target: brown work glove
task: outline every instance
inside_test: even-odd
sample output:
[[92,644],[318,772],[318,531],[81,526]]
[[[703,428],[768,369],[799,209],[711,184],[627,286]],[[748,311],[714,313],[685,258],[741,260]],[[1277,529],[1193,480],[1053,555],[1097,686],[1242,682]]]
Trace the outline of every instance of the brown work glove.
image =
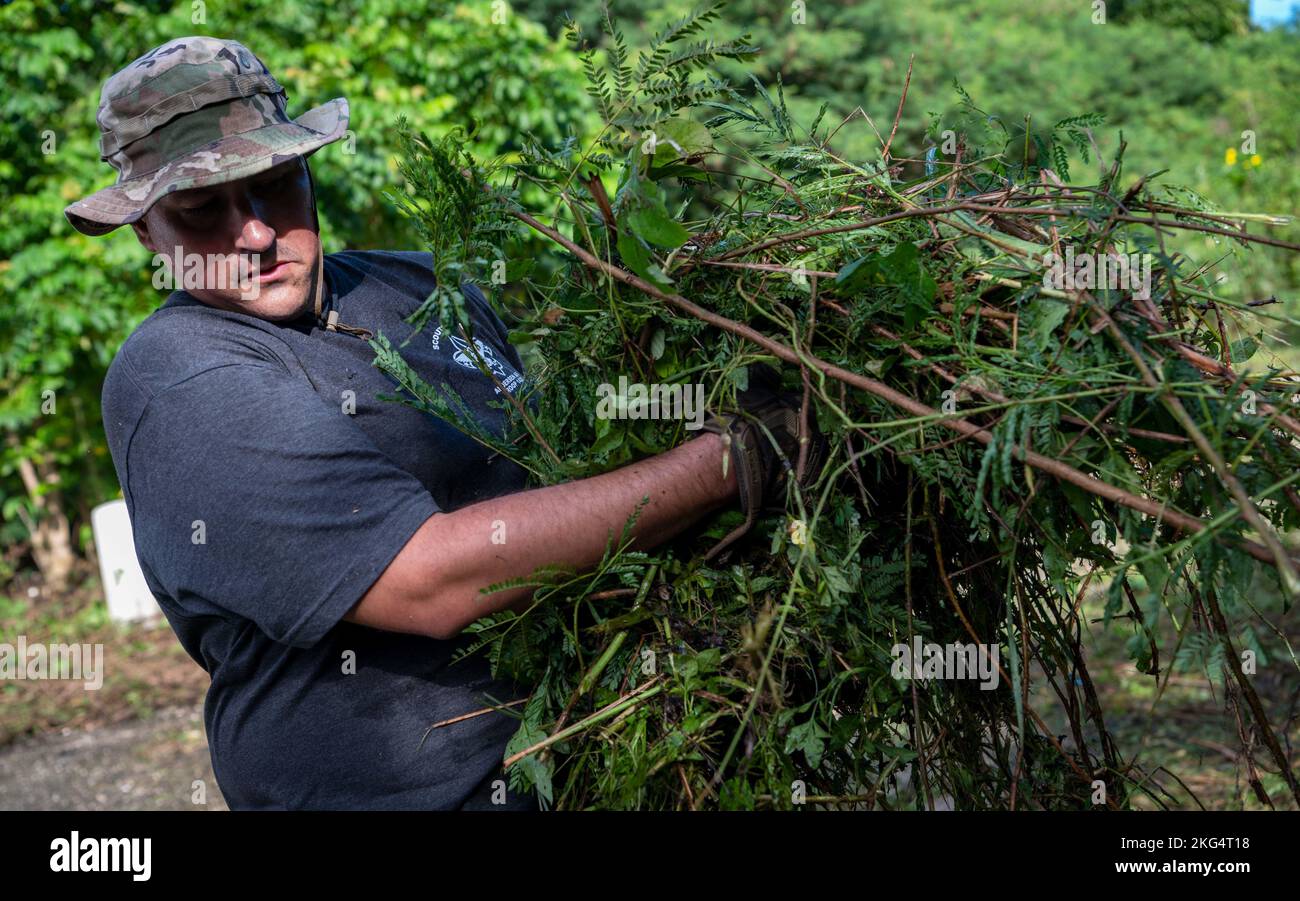
[[[749,366],[748,388],[737,395],[735,408],[711,410],[702,427],[729,440],[729,461],[735,470],[739,487],[740,506],[746,520],[705,554],[706,561],[748,532],[760,514],[784,511],[787,481],[792,477],[799,457],[801,395],[797,392],[781,390],[779,373],[769,365],[757,364]],[[816,424],[814,414],[810,410],[808,426],[808,446],[801,487],[807,487],[816,479],[826,459],[827,445]]]

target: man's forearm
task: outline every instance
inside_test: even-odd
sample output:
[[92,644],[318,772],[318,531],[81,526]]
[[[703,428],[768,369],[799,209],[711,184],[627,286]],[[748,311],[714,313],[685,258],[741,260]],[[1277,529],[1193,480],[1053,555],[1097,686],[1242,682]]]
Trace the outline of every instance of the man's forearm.
[[579,572],[599,563],[612,532],[616,541],[627,520],[644,497],[649,499],[631,532],[635,546],[650,547],[668,539],[731,499],[737,491],[735,472],[722,473],[723,445],[717,434],[705,434],[667,452],[599,476],[498,497],[428,519],[396,562],[371,591],[408,597],[404,607],[409,624],[391,624],[394,604],[381,602],[348,618],[374,625],[443,636],[453,635],[478,618],[526,603],[535,589],[525,587],[483,595],[478,590],[490,584],[525,576],[548,564],[567,566]]
[[[727,501],[737,491],[733,472],[722,478],[722,439],[711,434],[687,442],[668,452],[599,476],[514,494],[472,505],[448,516],[458,520],[448,528],[460,552],[449,552],[459,566],[453,565],[462,587],[472,590],[513,577],[528,575],[545,564],[567,565],[581,572],[601,561],[611,531],[616,541],[631,514],[644,497],[649,499],[630,532],[637,547],[650,548],[670,538]],[[473,609],[479,617],[529,599],[534,589],[522,588],[474,598]],[[499,544],[491,543],[494,535],[505,539]]]

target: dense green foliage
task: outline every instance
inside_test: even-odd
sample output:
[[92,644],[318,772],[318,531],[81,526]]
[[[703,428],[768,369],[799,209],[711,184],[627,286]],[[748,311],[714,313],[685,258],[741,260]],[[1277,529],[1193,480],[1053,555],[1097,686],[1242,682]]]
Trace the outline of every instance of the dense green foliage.
[[[1031,129],[1040,135],[1061,119],[1087,112],[1103,116],[1107,127],[1093,131],[1104,160],[1113,156],[1122,131],[1130,172],[1169,171],[1166,180],[1212,198],[1220,208],[1292,215],[1300,197],[1300,134],[1296,128],[1300,59],[1294,30],[1248,31],[1246,0],[1109,0],[1105,24],[1094,24],[1092,4],[1084,0],[922,0],[900,4],[891,0],[820,0],[806,3],[803,25],[794,21],[796,3],[734,0],[725,17],[764,50],[749,64],[720,66],[720,70],[743,83],[751,72],[770,87],[780,77],[793,118],[810,123],[823,102],[829,104],[827,119],[838,123],[859,108],[872,118],[874,129],[859,117],[838,132],[834,144],[845,158],[863,159],[879,147],[876,130],[888,135],[912,55],[916,58],[893,156],[917,160],[913,175],[936,138],[930,131],[931,116],[951,113],[958,102],[951,85],[958,80],[988,113],[1017,129],[1031,115]],[[1226,268],[1226,289],[1234,298],[1288,296],[1300,278],[1300,263],[1292,256],[1263,251],[1253,255],[1248,269]],[[634,46],[642,46],[657,24],[692,8],[689,0],[646,4],[640,0],[611,0],[610,7]],[[562,11],[569,10],[591,35],[598,32],[599,5],[568,0],[530,0],[520,5],[559,33]],[[1184,246],[1197,257],[1215,258],[1223,251],[1200,237]],[[1241,152],[1244,131],[1254,131],[1258,164]],[[1300,229],[1293,225],[1274,234],[1300,242]]]
[[[1295,560],[1276,539],[1300,527],[1300,424],[1294,420],[1294,384],[1269,365],[1269,328],[1295,328],[1297,319],[1232,299],[1216,273],[1169,249],[1180,227],[1231,233],[1239,219],[1213,215],[1118,152],[1096,161],[1090,137],[1101,117],[1084,112],[1028,132],[987,114],[962,87],[929,131],[957,133],[961,156],[893,169],[880,143],[860,157],[838,150],[839,121],[820,112],[807,123],[757,80],[738,91],[714,72],[749,49],[711,10],[659,27],[640,53],[607,23],[603,57],[584,56],[588,89],[606,126],[593,142],[531,148],[501,173],[498,161],[464,179],[468,156],[457,140],[406,136],[404,207],[426,234],[461,238],[442,249],[487,284],[490,263],[521,258],[522,222],[552,238],[565,264],[552,279],[523,274],[509,292],[523,312],[513,339],[529,351],[532,410],[518,409],[505,440],[481,433],[438,386],[424,385],[381,338],[378,362],[407,388],[407,398],[530,468],[541,484],[602,472],[687,438],[682,421],[598,416],[601,383],[701,383],[713,403],[744,386],[747,362],[783,359],[785,378],[832,438],[832,458],[808,492],[790,492],[786,516],[767,517],[747,542],[706,563],[701,553],[740,518],[732,511],[667,547],[638,552],[614,536],[601,567],[580,575],[553,568],[494,587],[537,585],[536,604],[525,614],[504,613],[472,626],[499,670],[535,686],[509,752],[512,778],[559,807],[791,807],[812,799],[872,806],[1125,807],[1140,793],[1160,802],[1160,778],[1120,752],[1107,728],[1083,651],[1082,598],[1099,591],[1106,617],[1131,619],[1130,658],[1163,689],[1173,673],[1205,672],[1265,744],[1256,796],[1300,799],[1272,725],[1258,716],[1249,676],[1257,665],[1299,665],[1269,621],[1300,593]],[[988,692],[960,678],[913,684],[895,677],[893,646],[991,641],[1001,649],[1001,685]],[[1080,253],[1151,254],[1151,298],[1115,285],[1082,291],[1044,284],[1045,253],[1069,247]],[[1042,694],[1054,694],[1066,711],[1064,744],[1039,716]],[[461,192],[478,198],[472,222],[440,199]],[[532,207],[512,186],[542,187],[549,203]],[[1230,370],[1252,361],[1265,371],[1240,378]],[[1068,189],[1043,169],[1075,172]]]

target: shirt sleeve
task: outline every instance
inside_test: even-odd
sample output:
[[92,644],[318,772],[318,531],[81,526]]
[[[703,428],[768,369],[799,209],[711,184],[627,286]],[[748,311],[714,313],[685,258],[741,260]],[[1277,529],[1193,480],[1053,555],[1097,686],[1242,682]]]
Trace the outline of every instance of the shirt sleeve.
[[424,521],[439,508],[420,481],[389,459],[340,408],[331,408],[306,384],[282,369],[240,363],[210,368],[162,391],[150,400],[130,442],[127,467],[137,554],[186,616],[242,617],[253,622],[273,640],[298,647],[312,647],[361,598]]

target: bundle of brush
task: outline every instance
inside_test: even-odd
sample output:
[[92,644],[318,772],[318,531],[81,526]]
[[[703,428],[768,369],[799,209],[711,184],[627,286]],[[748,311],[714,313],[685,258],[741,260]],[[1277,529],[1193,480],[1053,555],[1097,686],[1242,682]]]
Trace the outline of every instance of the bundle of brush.
[[[1298,588],[1297,557],[1281,537],[1300,523],[1300,427],[1286,374],[1254,362],[1272,309],[1215,297],[1212,276],[1166,246],[1188,230],[1218,237],[1225,248],[1279,242],[1247,232],[1241,219],[1174,205],[1170,193],[1140,178],[1122,188],[1121,148],[1098,185],[1068,186],[1068,146],[1088,147],[1093,118],[1066,119],[1049,136],[1014,140],[967,98],[933,125],[936,143],[955,135],[950,155],[931,148],[923,177],[904,182],[890,133],[874,161],[842,160],[820,120],[803,130],[755,79],[750,99],[715,75],[713,60],[748,58],[753,47],[700,37],[715,6],[672,25],[635,59],[608,21],[603,57],[584,53],[591,96],[606,126],[590,145],[530,146],[521,163],[484,167],[453,138],[433,142],[407,127],[401,205],[429,239],[444,286],[472,276],[519,314],[513,336],[528,362],[529,384],[510,407],[514,430],[506,440],[479,430],[442,386],[423,385],[382,338],[376,360],[402,384],[405,400],[445,418],[529,469],[539,485],[596,474],[672,447],[691,435],[682,420],[598,416],[603,384],[702,385],[710,405],[732,400],[752,363],[774,364],[830,441],[830,453],[807,491],[791,482],[784,515],[769,515],[716,558],[705,553],[741,520],[735,509],[654,553],[629,551],[625,533],[594,572],[542,571],[529,612],[499,615],[474,627],[498,671],[534,685],[506,761],[511,779],[558,808],[1023,807],[1128,807],[1140,791],[1159,801],[1160,779],[1116,748],[1084,660],[1085,600],[1131,622],[1133,661],[1162,688],[1175,668],[1220,678],[1252,744],[1252,779],[1271,772],[1284,804],[1300,793],[1242,659],[1295,666],[1264,627],[1269,602],[1287,609]],[[423,316],[464,322],[459,293],[445,288],[428,301]]]

